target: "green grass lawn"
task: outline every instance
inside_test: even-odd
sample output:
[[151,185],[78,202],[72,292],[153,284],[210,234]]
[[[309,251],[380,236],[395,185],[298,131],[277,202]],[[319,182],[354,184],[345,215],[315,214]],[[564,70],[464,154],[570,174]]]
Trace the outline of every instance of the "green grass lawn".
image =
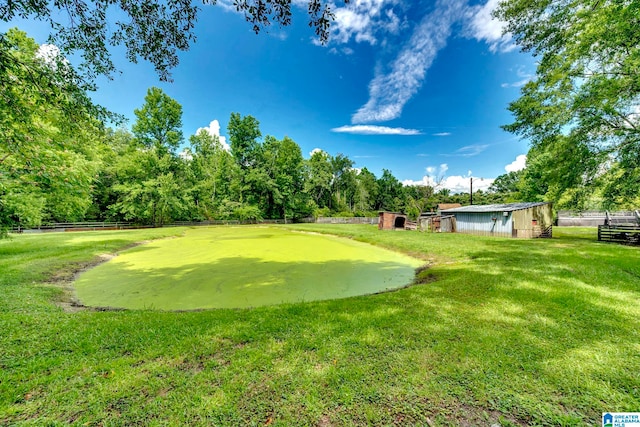
[[274,227],[203,227],[189,230],[181,238],[157,240],[128,250],[111,260],[81,274],[74,284],[79,300],[86,305],[96,307],[113,307],[142,309],[185,310],[209,308],[243,308],[284,303],[323,300],[375,293],[408,285],[413,282],[415,269],[425,264],[421,260],[353,240],[315,233],[302,233]]
[[637,248],[596,242],[596,230],[555,228],[553,240],[522,240],[411,232],[381,232],[371,226],[317,225],[286,226],[286,228],[337,234],[420,257],[434,265],[420,274],[424,284],[376,295],[247,309],[226,309],[196,312],[120,311],[63,311],[58,302],[68,299],[67,282],[76,270],[135,242],[185,233],[185,229],[172,229],[18,236],[0,244],[0,425],[318,425],[599,425],[602,411],[640,411],[640,252]]

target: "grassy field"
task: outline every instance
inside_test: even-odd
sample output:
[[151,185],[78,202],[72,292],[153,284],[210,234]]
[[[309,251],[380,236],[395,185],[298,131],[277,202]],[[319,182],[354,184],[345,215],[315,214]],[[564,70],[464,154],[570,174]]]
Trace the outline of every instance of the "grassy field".
[[83,304],[94,307],[115,307],[139,309],[187,310],[209,308],[244,308],[278,304],[331,299],[375,293],[412,284],[415,269],[423,265],[423,261],[395,252],[352,240],[314,233],[301,233],[281,228],[244,226],[246,227],[218,227],[189,229],[181,238],[157,240],[128,250],[111,260],[81,274],[74,284],[79,299]]
[[172,229],[21,236],[0,243],[0,425],[285,425],[599,425],[602,411],[640,411],[640,249],[596,242],[595,230],[554,229],[553,240],[519,240],[410,232],[380,232],[370,226],[301,225],[288,228],[337,234],[421,257],[433,265],[419,277],[424,284],[383,294],[335,300],[245,309],[174,313],[136,310],[109,312],[63,310],[67,281],[76,270],[137,241],[182,234],[185,229]]

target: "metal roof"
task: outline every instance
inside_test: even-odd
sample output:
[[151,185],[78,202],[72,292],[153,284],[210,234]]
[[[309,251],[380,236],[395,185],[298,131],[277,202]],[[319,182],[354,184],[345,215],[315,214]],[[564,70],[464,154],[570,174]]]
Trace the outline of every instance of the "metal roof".
[[448,209],[459,208],[463,206],[459,203],[441,203],[437,205],[437,209],[444,210]]
[[523,202],[521,203],[500,204],[482,205],[473,205],[443,210],[442,213],[475,213],[498,212],[508,212],[526,209],[533,207],[547,205],[547,202]]

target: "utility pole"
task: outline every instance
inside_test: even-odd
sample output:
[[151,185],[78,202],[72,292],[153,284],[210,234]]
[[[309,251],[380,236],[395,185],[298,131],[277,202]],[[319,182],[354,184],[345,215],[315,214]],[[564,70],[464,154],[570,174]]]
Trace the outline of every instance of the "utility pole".
[[[472,177],[470,177],[470,205],[473,205],[473,182],[474,178]],[[478,178],[482,181],[484,179],[482,178]],[[476,179],[478,179],[477,177]]]

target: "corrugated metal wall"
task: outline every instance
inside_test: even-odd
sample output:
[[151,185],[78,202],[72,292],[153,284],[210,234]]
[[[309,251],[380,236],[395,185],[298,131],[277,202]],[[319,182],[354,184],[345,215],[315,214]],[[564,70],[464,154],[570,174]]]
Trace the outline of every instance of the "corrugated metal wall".
[[493,236],[512,237],[512,213],[508,212],[508,216],[504,216],[502,212],[468,213],[461,213],[455,213],[457,232],[471,234]]
[[507,212],[506,217],[502,211],[496,212],[461,212],[455,213],[457,221],[457,231],[463,233],[492,236],[528,238],[540,237],[541,233],[552,225],[553,217],[551,204],[547,204],[511,212]]

